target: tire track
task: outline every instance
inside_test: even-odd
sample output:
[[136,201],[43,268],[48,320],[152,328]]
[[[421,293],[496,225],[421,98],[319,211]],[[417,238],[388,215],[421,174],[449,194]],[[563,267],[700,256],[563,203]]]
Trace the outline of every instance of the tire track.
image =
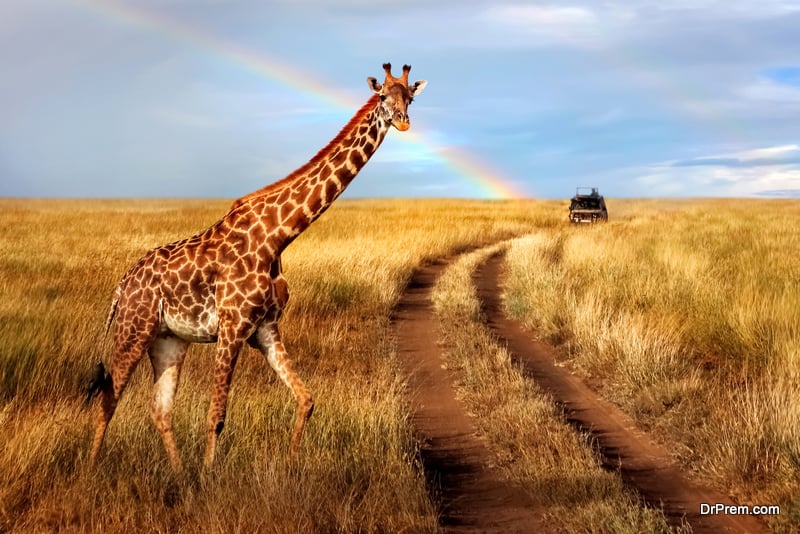
[[393,315],[392,321],[397,340],[399,361],[408,378],[413,422],[430,491],[440,504],[439,522],[446,532],[536,532],[541,530],[538,516],[524,490],[509,483],[494,469],[490,467],[491,455],[483,441],[477,437],[477,430],[464,408],[456,399],[452,379],[443,365],[444,361],[438,342],[438,322],[430,298],[432,287],[449,262],[441,261],[418,269],[414,274]]
[[755,533],[768,531],[765,525],[754,516],[734,515],[700,515],[700,503],[714,503],[735,504],[726,496],[693,482],[685,472],[673,462],[667,451],[638,430],[630,419],[615,406],[599,397],[580,380],[563,368],[554,365],[554,350],[546,344],[533,340],[518,322],[508,319],[504,313],[501,298],[500,278],[504,260],[504,254],[497,254],[479,267],[474,275],[475,286],[489,329],[507,349],[514,363],[520,365],[525,375],[532,379],[562,407],[568,421],[581,431],[590,433],[596,441],[606,468],[619,472],[624,482],[637,490],[644,500],[655,507],[662,508],[667,519],[672,525],[679,526],[685,517],[694,532],[710,533],[731,532]]

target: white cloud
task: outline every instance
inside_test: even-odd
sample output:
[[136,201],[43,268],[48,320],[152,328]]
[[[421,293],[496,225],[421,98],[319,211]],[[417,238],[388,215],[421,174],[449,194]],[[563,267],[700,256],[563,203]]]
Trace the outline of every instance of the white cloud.
[[782,84],[770,79],[761,78],[754,82],[744,86],[737,93],[742,97],[750,100],[795,104],[800,105],[800,87],[793,86]]
[[489,6],[475,18],[475,22],[485,27],[490,28],[508,44],[515,44],[534,46],[553,44],[586,45],[595,39],[602,28],[594,12],[582,7],[563,7],[539,5],[501,4]]
[[684,160],[676,160],[665,164],[675,167],[690,167],[711,166],[734,167],[740,168],[745,167],[754,167],[774,165],[800,165],[800,146],[792,144],[760,148],[748,149],[702,156]]
[[760,160],[784,156],[800,151],[800,146],[796,144],[790,144],[761,148],[751,149],[734,152],[701,157],[696,159],[700,160],[705,159],[733,159],[746,161],[751,160]]
[[709,169],[706,174],[710,184],[720,190],[719,194],[730,196],[752,196],[761,194],[766,191],[781,190],[795,190],[800,189],[800,166],[779,165],[748,168],[732,168],[718,167]]
[[535,26],[542,25],[565,27],[584,26],[593,22],[595,18],[594,14],[587,9],[578,7],[561,7],[538,5],[503,4],[490,6],[486,10],[486,15],[495,20],[511,25]]
[[793,144],[742,150],[678,161],[662,162],[634,170],[635,182],[649,191],[651,196],[667,195],[672,196],[745,196],[768,195],[772,192],[800,190],[800,146]]
[[800,11],[800,4],[795,0],[761,0],[757,3],[750,0],[670,0],[666,2],[662,0],[624,0],[619,2],[604,2],[602,6],[606,9],[641,16],[647,14],[651,16],[658,13],[669,15],[677,14],[682,15],[703,13],[721,18],[738,17],[752,18],[768,17]]

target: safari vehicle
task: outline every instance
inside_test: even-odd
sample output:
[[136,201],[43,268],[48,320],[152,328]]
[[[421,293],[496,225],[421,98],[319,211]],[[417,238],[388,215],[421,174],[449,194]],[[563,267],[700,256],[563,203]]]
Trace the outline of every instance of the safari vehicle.
[[571,223],[576,224],[582,224],[586,223],[591,224],[600,221],[608,221],[608,216],[604,197],[600,195],[597,187],[578,187],[575,195],[571,200],[569,211],[569,218]]

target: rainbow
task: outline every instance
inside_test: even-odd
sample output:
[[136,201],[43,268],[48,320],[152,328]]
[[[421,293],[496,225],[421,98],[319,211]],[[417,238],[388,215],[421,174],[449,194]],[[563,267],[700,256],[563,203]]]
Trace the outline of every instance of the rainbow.
[[[301,92],[344,111],[353,111],[361,105],[350,96],[333,88],[331,84],[308,72],[300,70],[276,58],[223,39],[203,28],[188,25],[161,12],[112,0],[73,0],[73,4],[89,12],[100,15],[120,23],[158,33],[199,48],[248,71]],[[396,136],[404,142],[418,144],[434,154],[443,163],[472,185],[477,196],[484,198],[523,198],[530,195],[502,173],[463,149],[433,143],[417,132],[405,132],[403,136]]]

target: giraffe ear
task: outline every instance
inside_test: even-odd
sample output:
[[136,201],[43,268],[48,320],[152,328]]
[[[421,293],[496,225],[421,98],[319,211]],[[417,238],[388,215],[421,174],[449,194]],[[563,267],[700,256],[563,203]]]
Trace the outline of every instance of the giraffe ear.
[[367,77],[367,83],[370,88],[373,92],[377,94],[381,92],[382,86],[377,80],[375,77]]
[[413,83],[409,88],[409,92],[412,97],[419,95],[423,91],[427,84],[427,81],[421,80]]

